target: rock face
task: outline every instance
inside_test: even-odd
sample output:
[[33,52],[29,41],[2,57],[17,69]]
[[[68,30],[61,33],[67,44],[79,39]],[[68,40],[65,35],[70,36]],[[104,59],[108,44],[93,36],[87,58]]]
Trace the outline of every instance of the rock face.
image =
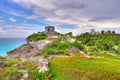
[[22,75],[21,80],[26,80],[24,79],[28,78],[28,72],[25,70],[18,70],[18,72],[22,73],[23,77]]
[[39,40],[41,41],[35,42],[30,42],[26,44],[21,46],[21,47],[18,48],[8,52],[7,54],[8,56],[6,57],[11,58],[27,58],[36,56],[39,51],[40,50],[44,49],[44,48],[47,44],[47,42],[45,41]]
[[30,42],[29,45],[30,46],[37,49],[37,50],[41,50],[44,49],[45,45],[46,47],[47,42],[43,40],[41,40],[37,42]]
[[4,68],[6,63],[2,61],[0,61],[0,68]]
[[69,47],[66,51],[73,53],[79,53],[80,51],[80,50],[74,47]]
[[40,57],[38,61],[39,65],[38,67],[39,71],[40,72],[44,72],[48,71],[48,60],[41,57],[41,59]]
[[38,51],[38,50],[32,47],[31,47],[27,44],[28,45],[24,45],[18,48],[8,52],[7,54],[8,56],[6,57],[11,58],[26,58],[31,56],[35,56]]

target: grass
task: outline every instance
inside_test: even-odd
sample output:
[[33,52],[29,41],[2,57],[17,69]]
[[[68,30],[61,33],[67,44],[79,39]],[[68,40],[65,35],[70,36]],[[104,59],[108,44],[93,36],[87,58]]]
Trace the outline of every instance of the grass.
[[54,58],[51,62],[51,66],[53,67],[53,71],[55,74],[55,76],[53,80],[120,80],[120,67],[119,69],[120,63],[119,65],[120,61],[119,58],[107,55],[105,55],[105,58],[85,58],[81,56],[69,57],[60,57]]
[[19,72],[17,71],[22,69],[23,70],[27,70],[30,76],[31,76],[33,75],[29,73],[36,71],[38,65],[35,64],[31,61],[24,61],[24,62],[19,59],[12,59],[8,60],[4,60],[6,63],[5,68],[0,68],[0,80],[19,80],[19,78],[23,75]]

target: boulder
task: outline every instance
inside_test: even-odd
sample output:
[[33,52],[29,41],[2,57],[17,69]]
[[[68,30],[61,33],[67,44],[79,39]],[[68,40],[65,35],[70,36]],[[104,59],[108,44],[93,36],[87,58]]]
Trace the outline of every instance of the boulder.
[[4,68],[6,63],[2,61],[0,61],[0,68]]
[[22,73],[23,76],[21,77],[22,79],[20,80],[23,80],[27,78],[28,78],[28,72],[25,70],[18,70],[18,72]]
[[55,56],[54,55],[50,55],[48,58],[48,60],[52,60]]
[[80,51],[80,50],[74,47],[69,47],[66,51],[73,53],[79,53]]

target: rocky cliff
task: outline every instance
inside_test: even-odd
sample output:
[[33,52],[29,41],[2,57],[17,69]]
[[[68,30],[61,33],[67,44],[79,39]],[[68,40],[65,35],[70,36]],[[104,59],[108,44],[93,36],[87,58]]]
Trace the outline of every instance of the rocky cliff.
[[8,52],[7,55],[8,58],[28,58],[37,56],[38,51],[39,51],[45,48],[45,46],[50,42],[46,40],[40,40],[37,42],[28,42],[28,43],[21,46],[13,50]]

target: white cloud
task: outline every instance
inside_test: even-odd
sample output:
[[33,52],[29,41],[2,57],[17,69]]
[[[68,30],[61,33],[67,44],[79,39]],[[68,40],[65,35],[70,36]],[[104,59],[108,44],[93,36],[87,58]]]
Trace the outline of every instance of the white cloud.
[[1,33],[2,29],[0,26],[0,31]]
[[5,35],[5,33],[2,28],[1,26],[0,28],[0,35]]
[[[75,34],[87,31],[88,29],[86,30],[87,27],[100,29],[101,28],[120,28],[120,4],[119,6],[120,0],[87,0],[60,0],[62,1],[56,0],[11,0],[14,2],[19,4],[24,7],[28,9],[31,9],[33,13],[34,14],[30,16],[27,18],[31,18],[38,19],[42,17],[45,20],[54,24],[72,24],[77,26],[77,29],[68,29],[65,31],[71,31],[75,33]],[[63,31],[62,29],[61,31]]]
[[21,15],[18,13],[13,11],[9,11],[8,13],[13,15],[16,16],[23,16],[23,14]]
[[8,19],[12,22],[16,22],[17,20],[14,18],[10,18]]
[[[39,31],[43,31],[44,30],[44,26],[33,24],[22,23],[20,24],[14,25],[16,24],[12,25],[2,25],[0,28],[0,37],[18,37],[18,38],[22,37],[23,38],[28,36],[33,33],[35,33]],[[33,27],[34,25],[34,29]]]
[[0,23],[3,23],[5,21],[1,20],[0,19]]
[[4,32],[5,34],[4,35],[0,35],[0,37],[19,37],[17,38],[22,37],[22,38],[26,37],[34,32],[34,30],[20,30],[12,29],[10,30],[5,30]]

